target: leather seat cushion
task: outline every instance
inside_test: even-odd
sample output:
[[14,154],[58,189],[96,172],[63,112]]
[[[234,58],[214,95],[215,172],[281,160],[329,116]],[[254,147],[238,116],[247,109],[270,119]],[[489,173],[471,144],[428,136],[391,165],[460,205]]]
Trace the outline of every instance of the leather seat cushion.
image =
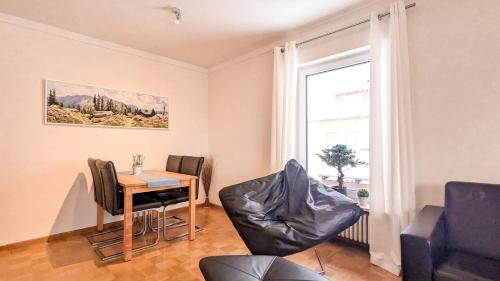
[[161,202],[163,206],[165,206],[189,201],[189,196],[188,189],[184,188],[179,189],[171,190],[170,190],[162,192],[156,192],[155,195],[156,199]]
[[203,258],[200,262],[199,266],[204,276],[206,281],[232,281],[279,280],[314,280],[323,281],[328,280],[315,272],[279,257],[273,256],[216,256]]
[[446,256],[440,263],[435,270],[434,275],[434,281],[500,281],[500,261],[496,260],[468,254],[456,251],[449,251]]
[[176,204],[184,202],[188,202],[189,201],[189,197],[187,194],[186,196],[182,196],[175,198],[173,198],[162,201],[162,205],[165,206]]
[[[162,206],[161,202],[156,199],[155,198],[145,194],[137,194],[133,195],[133,212],[136,212],[150,209],[154,209],[162,207]],[[120,208],[116,210],[118,214],[123,214],[123,196],[122,192],[120,192],[121,198],[120,197],[121,202],[120,203]]]

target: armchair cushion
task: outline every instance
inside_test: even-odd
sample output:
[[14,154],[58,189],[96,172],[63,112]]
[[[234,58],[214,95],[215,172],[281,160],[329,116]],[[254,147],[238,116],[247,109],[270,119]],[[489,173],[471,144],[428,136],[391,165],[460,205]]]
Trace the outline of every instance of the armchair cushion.
[[468,254],[456,251],[449,251],[437,267],[434,274],[434,281],[461,281],[465,280],[470,281],[496,281],[500,280],[500,261],[486,258],[475,255]]
[[447,247],[450,249],[477,255],[498,260],[500,260],[500,241],[499,237],[500,229],[500,192],[500,185],[462,182],[447,182],[445,189],[445,211],[447,235]]
[[410,224],[405,228],[401,234],[402,275],[404,281],[431,281],[434,268],[443,255],[445,248],[444,235],[445,237],[445,226],[443,212],[443,207],[433,206],[425,206]]

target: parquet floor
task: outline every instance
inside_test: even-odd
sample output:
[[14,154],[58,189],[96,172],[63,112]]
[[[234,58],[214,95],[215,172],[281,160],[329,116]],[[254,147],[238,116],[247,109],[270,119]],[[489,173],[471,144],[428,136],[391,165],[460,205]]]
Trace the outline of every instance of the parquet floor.
[[[33,242],[26,246],[12,247],[0,249],[0,280],[19,281],[43,281],[47,280],[54,281],[64,280],[71,281],[87,281],[91,280],[102,281],[118,280],[123,281],[178,281],[203,280],[198,264],[200,258],[211,255],[245,254],[249,252],[235,230],[224,212],[221,208],[214,207],[206,209],[198,207],[197,214],[197,223],[205,229],[197,235],[197,239],[193,242],[189,242],[185,238],[169,242],[162,241],[153,249],[134,255],[133,261],[127,262],[118,261],[102,263],[98,260],[92,248],[82,234],[76,234],[48,242]],[[326,270],[326,276],[333,281],[368,281],[383,280],[391,281],[400,279],[369,263],[369,255],[362,250],[343,245],[328,242],[319,246],[319,250],[324,261]],[[289,259],[317,271],[318,267],[313,251],[309,250],[289,257]],[[172,213],[182,213],[186,210],[177,210]]]

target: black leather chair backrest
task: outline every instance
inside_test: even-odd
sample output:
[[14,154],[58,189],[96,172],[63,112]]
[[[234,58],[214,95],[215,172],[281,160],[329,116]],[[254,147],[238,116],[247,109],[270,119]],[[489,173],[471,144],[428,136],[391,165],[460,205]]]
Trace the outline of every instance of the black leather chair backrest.
[[108,212],[113,215],[119,215],[118,209],[122,206],[121,201],[120,191],[116,174],[116,170],[112,161],[105,161],[97,160],[96,164],[101,175],[103,185],[104,203],[104,209]]
[[446,239],[448,248],[493,259],[500,260],[500,243],[499,239],[500,229],[500,218],[499,214],[500,206],[500,185],[464,182],[448,182],[445,187],[445,203]]
[[166,166],[166,171],[172,172],[179,173],[181,167],[182,157],[182,156],[173,155],[169,155]]
[[182,159],[180,173],[183,174],[191,175],[196,176],[198,177],[196,181],[196,198],[198,198],[199,190],[199,182],[201,171],[203,165],[204,159],[204,157],[182,156]]
[[359,206],[349,198],[336,191],[330,191],[320,182],[308,176],[307,172],[295,159],[288,161],[283,171],[260,178],[223,188],[219,193],[219,197],[226,212],[249,250],[255,255],[266,255],[285,256],[306,250],[335,237],[341,232],[357,222],[363,213]]
[[89,158],[88,161],[88,165],[91,171],[92,176],[93,180],[94,192],[94,199],[96,203],[103,207],[103,188],[101,176],[99,171],[96,165],[96,159]]

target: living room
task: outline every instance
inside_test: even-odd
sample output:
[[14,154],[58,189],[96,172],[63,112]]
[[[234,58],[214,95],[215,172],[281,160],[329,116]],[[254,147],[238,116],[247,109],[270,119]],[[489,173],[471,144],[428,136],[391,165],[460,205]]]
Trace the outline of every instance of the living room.
[[[348,280],[500,280],[498,218],[500,176],[498,172],[500,105],[500,23],[500,2],[492,0],[470,1],[433,0],[245,1],[165,1],[1,0],[0,5],[0,78],[2,110],[2,180],[0,223],[0,280],[292,280]],[[245,275],[241,277],[227,268],[236,268]]]

